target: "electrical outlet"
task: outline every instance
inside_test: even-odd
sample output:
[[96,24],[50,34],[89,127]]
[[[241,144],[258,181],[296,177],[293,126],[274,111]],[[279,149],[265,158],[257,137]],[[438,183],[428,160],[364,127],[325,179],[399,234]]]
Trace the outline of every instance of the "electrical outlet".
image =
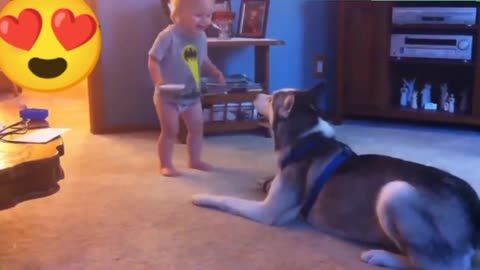
[[316,56],[314,62],[314,76],[317,78],[321,78],[325,77],[325,67],[326,57],[324,56]]
[[316,64],[316,72],[319,73],[323,73],[323,63],[324,65],[323,61],[317,61]]

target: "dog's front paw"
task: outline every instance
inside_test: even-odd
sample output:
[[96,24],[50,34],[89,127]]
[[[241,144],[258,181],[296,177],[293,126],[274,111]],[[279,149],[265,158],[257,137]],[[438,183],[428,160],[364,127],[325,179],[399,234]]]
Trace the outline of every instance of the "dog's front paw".
[[386,267],[397,268],[401,269],[409,267],[408,260],[403,256],[399,255],[383,250],[367,250],[369,251],[362,252],[360,257],[363,262],[374,265],[379,266]]
[[198,206],[210,206],[212,205],[214,201],[214,197],[212,195],[204,194],[197,194],[192,196],[192,203]]

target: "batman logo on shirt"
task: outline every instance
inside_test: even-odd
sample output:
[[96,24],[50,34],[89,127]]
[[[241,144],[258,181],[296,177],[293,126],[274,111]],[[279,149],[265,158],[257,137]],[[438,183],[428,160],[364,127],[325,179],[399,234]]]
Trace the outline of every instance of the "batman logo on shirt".
[[195,47],[191,45],[188,45],[184,47],[183,53],[183,57],[186,62],[197,60],[197,51]]
[[194,78],[196,83],[197,89],[200,89],[200,70],[199,66],[198,55],[196,47],[190,44],[183,48],[183,59],[189,68]]

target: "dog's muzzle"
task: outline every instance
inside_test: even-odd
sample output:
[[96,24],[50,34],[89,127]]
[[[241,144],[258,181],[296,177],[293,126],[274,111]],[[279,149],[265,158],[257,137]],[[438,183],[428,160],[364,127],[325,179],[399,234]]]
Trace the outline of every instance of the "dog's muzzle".
[[255,99],[253,103],[255,108],[259,113],[263,115],[267,115],[268,109],[268,103],[269,95],[263,94],[258,94]]

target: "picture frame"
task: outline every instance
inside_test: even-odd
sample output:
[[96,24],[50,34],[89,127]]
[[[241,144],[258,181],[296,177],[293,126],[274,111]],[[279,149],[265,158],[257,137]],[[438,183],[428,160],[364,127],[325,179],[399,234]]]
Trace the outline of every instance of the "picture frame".
[[265,38],[268,21],[269,5],[270,7],[270,0],[242,0],[240,8],[240,16],[239,18],[237,35],[238,37],[257,38]]
[[[232,11],[232,7],[231,0],[215,0],[214,12],[215,14],[215,11]],[[206,33],[207,37],[218,37],[220,32],[219,30],[212,25],[211,25],[206,29]],[[214,15],[213,13],[212,19],[212,23],[213,25]],[[232,29],[232,26],[230,26],[230,29]]]

